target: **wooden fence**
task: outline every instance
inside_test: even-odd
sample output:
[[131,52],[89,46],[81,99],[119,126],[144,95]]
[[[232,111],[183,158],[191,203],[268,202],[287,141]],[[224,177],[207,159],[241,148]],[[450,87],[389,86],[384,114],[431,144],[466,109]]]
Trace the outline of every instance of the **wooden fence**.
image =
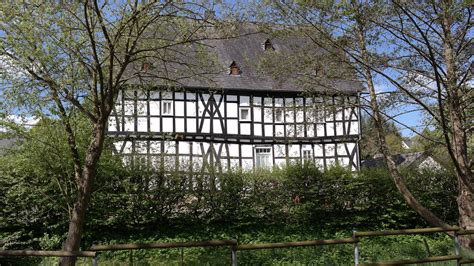
[[[251,244],[240,244],[235,240],[216,240],[189,242],[149,243],[139,243],[92,246],[88,251],[71,252],[61,251],[46,251],[24,250],[0,250],[0,256],[32,256],[75,257],[89,257],[93,258],[93,265],[98,265],[98,256],[100,252],[111,251],[130,250],[130,261],[133,265],[133,250],[142,249],[158,249],[181,248],[181,258],[183,261],[183,248],[202,247],[230,247],[231,258],[232,266],[237,266],[237,251],[268,249],[332,245],[337,245],[352,244],[354,247],[354,263],[356,266],[379,265],[403,265],[432,262],[451,261],[456,261],[456,265],[474,263],[474,258],[463,258],[460,253],[459,236],[474,234],[474,230],[468,230],[462,231],[456,227],[445,228],[437,227],[435,228],[427,228],[386,231],[370,231],[360,232],[354,231],[351,238],[321,240],[290,242]],[[434,233],[438,232],[451,233],[454,240],[454,255],[438,256],[428,257],[420,259],[414,259],[394,261],[376,262],[360,264],[360,250],[359,243],[361,238],[392,236],[397,235],[404,235]]]

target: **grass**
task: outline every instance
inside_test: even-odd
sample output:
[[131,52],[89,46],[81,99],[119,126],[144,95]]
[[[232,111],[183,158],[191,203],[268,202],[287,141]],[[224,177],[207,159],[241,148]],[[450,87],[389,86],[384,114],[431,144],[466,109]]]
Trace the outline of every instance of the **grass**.
[[[393,236],[370,238],[363,238],[359,244],[361,263],[407,259],[419,259],[430,256],[454,255],[453,241],[450,237],[444,234]],[[130,261],[133,260],[133,265],[231,265],[230,251],[229,247],[212,247],[210,248],[197,248],[150,250],[121,251],[101,253],[98,258],[99,265],[131,265]],[[238,251],[238,265],[354,265],[354,250],[351,244],[340,245],[311,247],[304,247],[268,250],[246,250]],[[302,234],[295,233],[289,234],[283,230],[279,234],[269,228],[268,231],[262,231],[248,232],[239,236],[239,243],[245,243],[289,241],[293,241],[328,238],[337,238],[348,237],[343,233],[335,234],[331,236],[320,234],[321,237],[316,237],[315,232]],[[162,238],[158,235],[154,237],[146,239],[135,239],[135,242],[160,242],[185,241],[182,235],[175,238],[166,237]],[[53,265],[57,260],[49,258],[43,260],[40,265]],[[426,264],[422,265],[456,265],[455,261]],[[92,259],[82,259],[78,265],[92,265]],[[214,232],[221,235],[221,239],[229,239],[232,237],[224,235],[220,232]],[[474,252],[464,252],[470,257],[474,257]],[[196,236],[190,235],[188,240],[195,240]],[[217,239],[217,234],[212,237]]]
[[[128,229],[124,228],[107,231],[99,228],[89,232],[84,241],[84,249],[94,244],[135,243],[170,242],[194,241],[216,239],[237,239],[240,244],[257,243],[284,242],[323,239],[336,239],[350,237],[352,232],[346,229],[336,232],[308,226],[294,225],[274,225],[252,224],[247,226],[215,225],[179,225],[175,224],[155,228],[149,227]],[[391,236],[370,238],[362,238],[360,244],[360,263],[422,258],[430,256],[442,256],[454,254],[453,240],[445,234],[427,234],[423,235]],[[211,247],[209,248],[198,248],[143,250],[107,252],[100,253],[98,260],[99,265],[130,265],[130,254],[134,265],[231,265],[231,255],[229,247]],[[354,250],[352,244],[339,245],[314,247],[303,247],[268,250],[246,250],[238,251],[238,265],[354,265]],[[57,265],[57,258],[46,258],[27,262],[24,260],[10,265]],[[92,265],[92,259],[79,259],[77,266]],[[422,265],[455,265],[455,262],[441,262]],[[474,252],[465,252],[468,257],[474,258]]]

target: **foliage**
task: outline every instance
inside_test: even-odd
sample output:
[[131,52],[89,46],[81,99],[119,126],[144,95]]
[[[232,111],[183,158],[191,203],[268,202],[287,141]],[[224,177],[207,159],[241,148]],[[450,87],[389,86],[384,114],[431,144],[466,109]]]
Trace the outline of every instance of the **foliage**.
[[[375,136],[377,136],[377,133],[373,119],[367,115],[365,115],[360,119],[361,126],[361,130],[362,134],[360,144],[361,154],[361,158],[364,159],[373,158],[373,156],[380,153],[380,146]],[[386,139],[389,149],[393,154],[402,153],[403,151],[402,144],[402,140],[403,140],[398,128],[396,126],[393,121],[387,120],[389,121],[384,121],[384,127],[386,134]]]
[[[74,171],[71,161],[64,129],[58,121],[47,119],[43,119],[22,138],[17,141],[15,148],[0,157],[0,232],[7,236],[3,244],[4,248],[27,247],[56,248],[63,239],[63,233],[69,218],[68,213],[74,201],[76,187],[74,183]],[[99,166],[97,188],[113,185],[114,177],[121,175],[122,168],[120,159],[113,156],[109,149],[104,154]],[[74,132],[79,141],[78,149],[80,153],[84,153],[87,145],[86,137],[90,130],[83,117],[76,116],[77,127]]]
[[[107,150],[101,160],[95,191],[89,209],[90,219],[87,224],[83,248],[99,243],[202,240],[207,239],[237,239],[243,243],[288,241],[345,237],[353,230],[407,228],[427,225],[402,200],[385,170],[365,170],[356,174],[338,166],[323,172],[311,164],[296,164],[280,169],[252,172],[232,171],[226,174],[209,176],[187,176],[180,174],[164,174],[152,169],[140,167],[122,168],[122,158]],[[17,148],[0,157],[0,232],[3,247],[10,249],[16,248],[59,249],[65,237],[64,232],[68,219],[66,210],[73,201],[72,166],[68,158],[66,139],[61,125],[52,120],[45,119],[29,131],[27,137],[19,141]],[[442,218],[455,224],[456,210],[456,189],[453,185],[453,175],[448,172],[409,172],[404,173],[406,181],[418,198]],[[245,264],[285,263],[292,264],[316,262],[323,264],[345,264],[351,257],[350,248],[345,247],[306,249],[247,252],[239,252],[240,261]],[[205,261],[212,265],[228,259],[228,249],[193,249],[185,251],[185,261],[191,264]],[[180,261],[179,250],[163,251],[136,251],[134,257],[136,262],[154,264],[166,264]],[[129,253],[101,254],[105,264],[128,260]],[[373,258],[380,252],[379,243],[375,241],[375,247],[367,249],[367,258]],[[75,129],[79,140],[90,128],[83,126]],[[444,247],[446,242],[442,239],[434,240],[435,246]],[[84,152],[86,140],[79,142],[80,151]],[[397,246],[397,240],[383,245]],[[416,252],[422,255],[422,248],[418,247]],[[82,118],[76,117],[78,125]],[[217,185],[212,188],[210,180]]]
[[[406,228],[427,225],[406,206],[385,170],[365,170],[355,174],[338,166],[323,172],[311,164],[294,164],[282,169],[252,173],[236,171],[214,176],[185,176],[177,174],[165,174],[149,169],[122,168],[120,157],[112,155],[108,150],[102,160],[94,195],[89,211],[91,219],[87,224],[86,246],[97,239],[101,238],[104,231],[117,229],[132,232],[146,228],[166,227],[171,228],[176,224],[224,224],[243,229],[263,225],[284,226],[290,228],[306,227],[318,224],[317,229],[331,232],[356,229]],[[22,140],[17,149],[0,158],[1,206],[0,227],[6,240],[2,245],[6,248],[59,248],[68,218],[65,214],[72,201],[74,186],[67,185],[72,176],[62,127],[52,121],[44,120],[30,132],[31,138]],[[452,185],[453,175],[446,172],[411,172],[407,170],[404,175],[408,184],[421,201],[446,220],[455,222],[456,187]],[[210,186],[209,179],[214,179],[217,186]]]

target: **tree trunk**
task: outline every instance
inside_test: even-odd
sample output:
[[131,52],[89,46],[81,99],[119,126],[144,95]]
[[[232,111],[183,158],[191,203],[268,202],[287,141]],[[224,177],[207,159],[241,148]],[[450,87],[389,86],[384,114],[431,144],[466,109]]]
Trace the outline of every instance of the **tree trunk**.
[[[473,202],[474,202],[473,194],[466,187],[463,183],[459,181],[459,192],[457,200],[458,205],[459,217],[459,225],[462,229],[467,230],[474,230],[474,221],[473,217],[474,211],[474,206]],[[474,239],[473,235],[467,235],[460,237],[460,242],[462,246],[467,248],[474,249]]]
[[[447,126],[443,123],[443,130],[448,143],[449,154],[454,162],[457,176],[458,186],[458,195],[457,200],[459,215],[459,226],[465,230],[470,230],[474,229],[474,219],[473,214],[474,202],[472,184],[472,172],[468,158],[468,153],[467,136],[463,125],[466,125],[466,117],[462,103],[462,91],[458,84],[457,67],[453,49],[453,42],[452,29],[455,18],[449,8],[452,4],[452,0],[447,0],[441,3],[445,6],[442,14],[443,38],[443,54],[447,73],[446,88],[447,110],[451,124],[451,132]],[[461,245],[470,249],[474,248],[474,239],[472,235],[461,236]],[[440,105],[440,112],[442,115],[445,110]],[[449,138],[449,133],[451,133],[451,143],[448,142]]]
[[[79,251],[82,236],[84,228],[87,209],[90,201],[93,182],[96,175],[97,165],[102,152],[105,132],[105,122],[98,122],[94,127],[92,134],[93,138],[87,151],[81,179],[78,185],[78,195],[70,216],[70,220],[67,238],[63,246],[63,250],[68,251]],[[64,257],[60,259],[60,265],[75,265],[76,259],[75,257]]]

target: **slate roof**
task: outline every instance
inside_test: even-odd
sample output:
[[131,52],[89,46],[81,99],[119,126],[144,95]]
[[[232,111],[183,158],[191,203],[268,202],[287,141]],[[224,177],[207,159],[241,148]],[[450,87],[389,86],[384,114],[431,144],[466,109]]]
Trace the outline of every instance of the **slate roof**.
[[[259,31],[256,25],[242,27],[237,37],[223,39],[205,40],[204,42],[210,54],[214,57],[216,69],[205,74],[205,78],[199,78],[198,75],[182,78],[176,72],[176,77],[179,81],[178,87],[195,88],[233,89],[238,90],[277,91],[295,91],[300,92],[304,91],[304,87],[296,78],[298,73],[290,73],[286,76],[279,78],[262,71],[260,64],[269,52],[264,50],[264,42],[269,38],[274,48],[274,55],[284,59],[286,55],[302,52],[306,52],[306,56],[310,58],[314,55],[315,61],[318,56],[324,56],[324,51],[308,40],[294,35],[290,36],[276,37]],[[353,77],[352,80],[336,79],[327,80],[322,84],[312,86],[311,91],[323,92],[331,94],[342,93],[354,94],[362,90],[362,84]],[[159,62],[152,62],[154,69],[148,73],[144,73],[130,83],[146,84],[160,86],[163,81],[154,77],[163,75]],[[236,63],[243,72],[238,76],[229,75],[229,68],[232,62]],[[167,64],[166,75],[173,79],[173,70],[184,68],[178,64]],[[193,64],[194,51],[188,51],[182,59]],[[288,63],[288,71],[292,71],[290,63]],[[136,66],[135,71],[139,72],[140,66]],[[286,62],[279,62],[284,68]]]
[[[409,153],[392,155],[392,159],[393,159],[397,167],[415,167],[430,156],[424,152],[412,152],[414,153]],[[378,157],[376,158],[363,160],[361,163],[361,167],[366,168],[379,168],[386,167],[385,161],[384,161],[383,157]]]

